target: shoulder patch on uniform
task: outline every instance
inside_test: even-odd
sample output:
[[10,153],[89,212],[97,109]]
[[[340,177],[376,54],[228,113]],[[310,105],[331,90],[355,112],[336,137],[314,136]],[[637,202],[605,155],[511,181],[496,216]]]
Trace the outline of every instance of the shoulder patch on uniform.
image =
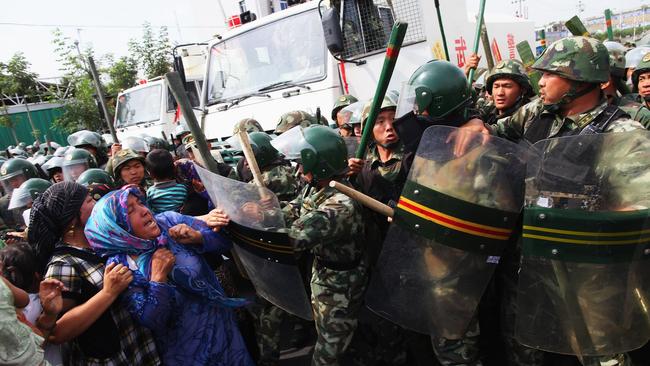
[[643,57],[642,61],[645,62],[650,62],[650,52],[648,53]]

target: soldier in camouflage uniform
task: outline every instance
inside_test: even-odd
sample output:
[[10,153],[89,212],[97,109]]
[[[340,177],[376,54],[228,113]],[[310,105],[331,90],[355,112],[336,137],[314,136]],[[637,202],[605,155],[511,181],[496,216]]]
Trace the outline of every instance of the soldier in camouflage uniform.
[[357,325],[357,318],[367,283],[367,266],[364,258],[363,237],[363,225],[360,208],[354,200],[330,187],[329,182],[333,180],[345,185],[344,175],[347,169],[347,152],[344,140],[333,130],[324,126],[311,126],[304,129],[304,135],[299,143],[301,148],[301,164],[304,178],[308,183],[299,196],[285,207],[284,212],[289,228],[289,235],[297,252],[311,252],[315,257],[312,268],[311,287],[311,297],[314,317],[318,336],[311,364],[332,366],[341,365],[340,358],[347,349]]
[[[600,90],[600,84],[609,81],[610,73],[608,52],[604,45],[596,39],[578,36],[560,39],[550,45],[531,67],[543,73],[540,83],[540,98],[524,106],[512,116],[501,119],[494,125],[485,125],[479,121],[471,121],[463,127],[476,132],[490,133],[516,141],[525,141],[531,144],[544,139],[587,133],[620,132],[630,131],[644,128],[639,122],[633,120],[616,106],[610,106]],[[544,353],[519,344],[514,337],[514,328],[516,312],[516,298],[521,240],[516,247],[505,254],[500,263],[504,290],[502,327],[507,348],[507,356],[510,365],[542,365],[544,361]],[[463,137],[459,135],[457,149],[463,150]]]
[[608,41],[604,43],[607,48],[609,53],[610,71],[610,78],[608,82],[601,85],[601,87],[610,104],[616,105],[624,111],[629,114],[631,118],[639,122],[647,128],[650,128],[650,110],[638,99],[638,95],[634,94],[629,94],[630,92],[625,82],[625,65],[624,46],[616,42]]
[[[284,160],[282,156],[270,143],[271,137],[263,132],[251,132],[249,138],[254,154],[262,175],[262,182],[264,186],[276,194],[280,201],[291,201],[298,195],[299,185],[294,175],[290,163]],[[255,314],[257,318],[257,342],[260,354],[257,365],[264,366],[278,365],[280,353],[280,329],[283,321],[299,322],[299,319],[260,297],[256,300],[261,306],[259,313]]]
[[315,117],[308,113],[304,111],[294,111],[283,114],[279,121],[274,132],[277,136],[296,126],[307,127],[311,125],[316,125],[320,124],[327,125],[326,121],[317,121]]
[[632,74],[632,79],[634,91],[639,93],[635,95],[635,97],[637,102],[642,104],[650,109],[650,53],[646,53]]
[[[412,152],[406,152],[393,126],[397,103],[397,99],[387,95],[382,102],[373,130],[373,141],[365,160],[352,158],[348,160],[350,170],[357,173],[355,185],[360,191],[384,203],[394,207],[403,187],[414,156]],[[428,353],[419,349],[410,353],[421,360],[428,356],[427,364],[431,364],[433,353],[425,336],[413,333],[381,317],[364,307],[360,318],[358,327],[349,349],[348,354],[350,365],[374,365],[378,364],[395,365],[403,365],[407,363],[407,351],[409,347],[407,340],[424,339],[421,343],[429,349]],[[371,272],[378,257],[388,229],[387,217],[366,210],[366,251]],[[362,112],[361,119],[365,124],[370,108],[370,100]]]
[[490,72],[486,79],[486,91],[491,97],[491,101],[480,108],[481,112],[481,117],[486,123],[491,124],[495,123],[497,119],[506,117],[511,115],[521,107],[529,102],[534,93],[524,66],[519,60],[503,60],[496,65]]
[[340,111],[347,106],[358,101],[358,100],[355,96],[345,94],[340,96],[337,100],[333,107],[331,117],[338,127],[340,135],[344,137],[348,137],[353,135],[353,127],[346,122],[342,117],[338,115],[339,111]]
[[5,195],[0,198],[0,217],[4,225],[0,226],[0,230],[5,230],[7,229],[14,230],[19,226],[27,225],[29,223],[24,223],[21,213],[17,210],[8,210],[11,199],[13,190],[20,187],[26,181],[32,178],[38,178],[38,173],[33,164],[26,160],[18,158],[13,158],[4,162],[0,168],[0,179]]

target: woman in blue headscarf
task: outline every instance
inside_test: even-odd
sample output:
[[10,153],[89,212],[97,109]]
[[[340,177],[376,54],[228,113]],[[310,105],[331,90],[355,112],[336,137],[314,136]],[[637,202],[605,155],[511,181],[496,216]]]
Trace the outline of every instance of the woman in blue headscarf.
[[[246,305],[246,300],[227,297],[216,277],[200,254],[207,251],[225,252],[231,248],[231,242],[217,233],[203,221],[173,212],[166,212],[154,216],[142,202],[143,198],[138,188],[131,185],[108,194],[98,201],[86,225],[85,232],[90,244],[96,252],[109,257],[109,261],[120,263],[132,270],[134,278],[123,298],[135,318],[153,331],[158,349],[164,364],[219,365],[254,365],[235,322],[231,308]],[[159,267],[165,261],[168,275],[152,272],[152,263]],[[170,252],[157,250],[166,247]]]

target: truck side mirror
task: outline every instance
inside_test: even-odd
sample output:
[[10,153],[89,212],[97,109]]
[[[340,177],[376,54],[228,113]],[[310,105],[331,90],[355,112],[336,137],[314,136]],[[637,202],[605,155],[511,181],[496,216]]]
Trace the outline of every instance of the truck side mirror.
[[340,25],[340,17],[336,6],[323,11],[321,21],[326,44],[328,49],[332,55],[340,55],[344,49],[344,45],[342,33]]

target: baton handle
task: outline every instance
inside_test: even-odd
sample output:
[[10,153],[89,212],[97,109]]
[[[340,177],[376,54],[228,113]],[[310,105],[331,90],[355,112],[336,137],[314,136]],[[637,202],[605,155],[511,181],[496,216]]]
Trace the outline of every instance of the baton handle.
[[390,206],[386,205],[381,202],[377,200],[336,181],[330,181],[329,186],[335,189],[362,204],[372,210],[385,216],[390,217],[394,217],[394,210]]

